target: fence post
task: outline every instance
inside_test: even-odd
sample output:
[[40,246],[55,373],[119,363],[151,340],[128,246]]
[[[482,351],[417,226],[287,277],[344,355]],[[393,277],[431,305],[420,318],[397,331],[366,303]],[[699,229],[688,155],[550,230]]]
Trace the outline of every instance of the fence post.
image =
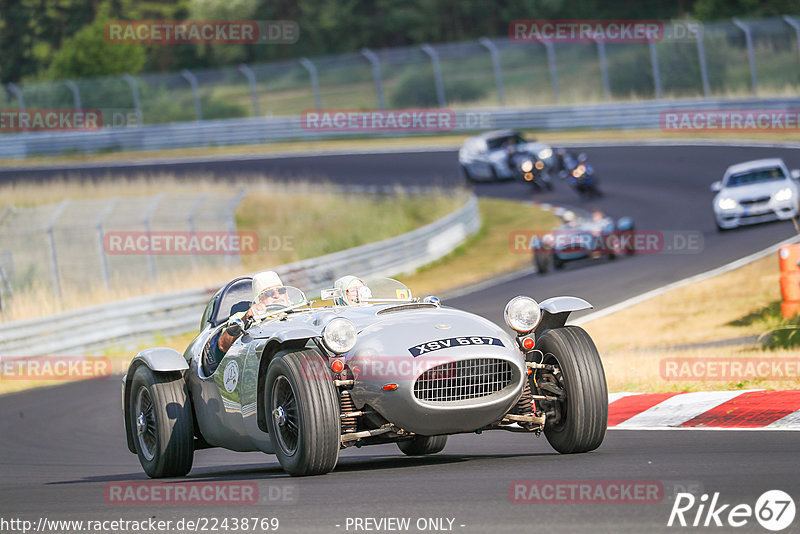
[[[153,213],[163,198],[163,194],[158,194],[153,197],[152,202],[143,213],[142,218],[142,222],[149,239],[152,243],[151,228],[151,219]],[[157,282],[158,275],[154,256],[151,250],[148,256],[148,264],[153,281]]]
[[648,43],[650,52],[653,75],[653,79],[655,94],[657,99],[662,99],[662,92],[660,70],[658,61],[658,57],[655,42],[651,40]]
[[196,115],[196,120],[201,122],[202,118],[202,113],[201,106],[199,98],[198,82],[196,76],[192,72],[187,69],[183,69],[181,72],[182,77],[190,84],[193,96]]
[[558,77],[557,64],[554,43],[547,41],[540,41],[545,48],[547,56],[549,70],[554,94],[554,99],[557,104],[560,100],[560,91]]
[[104,239],[103,224],[105,219],[111,212],[118,199],[116,197],[112,197],[100,212],[96,220],[95,226],[97,234],[103,279],[106,288],[110,288],[110,268],[108,262],[108,257]]
[[66,199],[59,204],[46,224],[46,230],[48,237],[48,245],[51,262],[51,272],[54,289],[57,297],[60,301],[62,294],[60,280],[60,270],[58,264],[58,257],[56,247],[54,232],[54,226],[69,204],[70,200]]
[[700,67],[702,84],[705,98],[710,96],[710,84],[709,82],[703,34],[704,34],[704,25],[698,25],[697,42],[698,55]]
[[[233,198],[230,203],[226,208],[226,211],[228,219],[228,231],[234,234],[237,230],[235,219],[235,212],[236,208],[248,193],[247,187],[242,187],[239,191]],[[233,254],[224,254],[225,261],[225,265],[229,267],[232,262],[232,258]],[[241,264],[241,258],[239,254],[238,258]]]
[[488,37],[483,37],[479,39],[479,43],[489,51],[491,57],[498,96],[499,106],[505,106],[505,98],[503,81],[502,76],[502,68],[500,62],[499,53],[495,44]]
[[420,46],[424,53],[430,57],[434,74],[434,79],[438,103],[441,108],[446,107],[446,101],[442,75],[438,54],[434,48],[428,44],[424,44]]
[[744,32],[748,55],[751,78],[751,83],[753,95],[757,95],[757,77],[751,29],[739,19],[733,19],[733,23]]
[[315,109],[322,109],[321,101],[317,67],[306,57],[300,59],[301,64],[309,73],[312,87]]
[[797,44],[798,48],[798,52],[800,53],[800,24],[794,19],[787,15],[782,15],[782,19],[795,30]]
[[[20,88],[16,84],[9,82],[6,86],[9,92],[15,95],[18,101],[19,108],[20,112],[25,112],[25,106],[23,94]],[[25,132],[28,130],[27,126],[23,126],[22,131]]]
[[611,95],[610,84],[608,72],[605,42],[600,39],[595,39],[601,71],[602,81],[606,100],[611,100]]
[[72,80],[67,79],[63,82],[69,88],[73,95],[74,108],[78,111],[82,110],[80,95],[78,87]]
[[139,95],[138,86],[135,79],[129,74],[125,74],[123,77],[124,81],[130,86],[132,94],[133,102],[139,126],[143,125],[143,116],[141,108]]
[[[190,209],[187,215],[187,224],[189,228],[190,237],[193,237],[196,231],[195,224],[195,217],[198,211],[209,194],[205,193],[200,195],[194,205]],[[198,264],[197,252],[193,252],[191,258],[192,256],[192,264],[196,267]]]
[[384,109],[385,105],[382,82],[382,77],[380,63],[378,56],[368,48],[363,48],[360,53],[371,63],[376,91],[378,105],[379,109]]
[[259,117],[260,115],[255,74],[249,66],[243,63],[238,66],[238,70],[248,79],[253,107],[254,117]]

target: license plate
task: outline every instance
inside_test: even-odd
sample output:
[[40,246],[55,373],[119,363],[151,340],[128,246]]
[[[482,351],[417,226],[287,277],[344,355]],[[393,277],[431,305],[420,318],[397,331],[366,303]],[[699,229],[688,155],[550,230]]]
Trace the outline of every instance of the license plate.
[[503,346],[503,343],[497,338],[482,336],[470,336],[468,337],[458,337],[442,339],[428,342],[412,347],[408,349],[412,356],[416,357],[422,354],[438,350],[455,347],[474,345],[488,345]]

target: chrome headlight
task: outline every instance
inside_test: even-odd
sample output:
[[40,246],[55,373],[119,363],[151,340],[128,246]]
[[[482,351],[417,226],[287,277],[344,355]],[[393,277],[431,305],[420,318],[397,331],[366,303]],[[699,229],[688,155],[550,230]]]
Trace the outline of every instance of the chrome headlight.
[[719,199],[717,205],[722,210],[730,210],[736,208],[738,204],[737,201],[731,198],[724,197]]
[[783,201],[790,200],[793,195],[792,189],[787,187],[776,192],[773,196],[774,200],[779,201]]
[[538,158],[541,159],[546,159],[550,158],[553,154],[552,148],[548,147],[541,150],[538,154]]
[[506,324],[511,328],[519,333],[526,333],[532,331],[539,323],[542,317],[541,309],[536,301],[530,297],[522,296],[517,296],[509,301],[504,310],[504,316]]
[[530,160],[525,160],[521,165],[521,170],[524,172],[531,172],[533,168],[533,162]]
[[353,348],[357,340],[357,333],[354,325],[348,320],[341,317],[337,317],[328,322],[323,329],[322,334],[323,342],[328,349],[337,354],[341,354],[347,352]]

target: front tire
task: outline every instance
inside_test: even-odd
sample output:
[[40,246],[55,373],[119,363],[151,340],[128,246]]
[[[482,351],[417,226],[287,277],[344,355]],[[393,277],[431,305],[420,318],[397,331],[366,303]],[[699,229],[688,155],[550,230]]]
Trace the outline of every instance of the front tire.
[[146,474],[152,478],[184,476],[190,471],[193,463],[194,443],[193,417],[191,404],[183,378],[180,373],[155,373],[145,365],[140,365],[135,371],[132,379],[130,393],[130,427],[134,433],[134,441],[137,455]]
[[439,435],[437,436],[417,436],[411,440],[398,442],[398,448],[405,454],[411,456],[428,455],[435,454],[442,451],[445,447],[447,442],[447,435]]
[[552,253],[542,252],[540,253],[534,253],[534,259],[535,265],[537,269],[538,274],[543,275],[547,274],[553,266],[553,258]]
[[559,420],[553,422],[547,421],[545,427],[545,436],[553,448],[560,453],[565,454],[588,452],[597,448],[602,444],[607,429],[608,411],[608,397],[606,381],[600,356],[590,336],[578,326],[565,326],[547,331],[540,338],[537,345],[544,355],[544,363],[556,365],[562,371],[556,377],[557,385],[565,391],[566,399],[558,402]]
[[269,364],[265,384],[265,406],[268,431],[276,454],[283,469],[292,476],[302,476],[324,474],[333,470],[338,460],[341,433],[337,392],[324,359],[313,348],[304,350],[278,353]]

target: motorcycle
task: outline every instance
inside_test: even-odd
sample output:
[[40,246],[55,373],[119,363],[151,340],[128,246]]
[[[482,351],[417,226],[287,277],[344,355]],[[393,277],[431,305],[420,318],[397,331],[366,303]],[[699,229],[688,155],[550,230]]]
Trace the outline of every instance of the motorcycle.
[[563,156],[563,170],[560,171],[559,177],[563,179],[567,179],[570,184],[578,193],[583,198],[599,198],[604,195],[598,186],[598,181],[594,174],[593,168],[587,161],[587,156],[581,152],[576,159],[572,154],[568,153]]
[[544,190],[553,191],[553,184],[544,162],[528,152],[511,152],[508,157],[508,165],[516,177],[531,184],[535,190],[540,191]]

